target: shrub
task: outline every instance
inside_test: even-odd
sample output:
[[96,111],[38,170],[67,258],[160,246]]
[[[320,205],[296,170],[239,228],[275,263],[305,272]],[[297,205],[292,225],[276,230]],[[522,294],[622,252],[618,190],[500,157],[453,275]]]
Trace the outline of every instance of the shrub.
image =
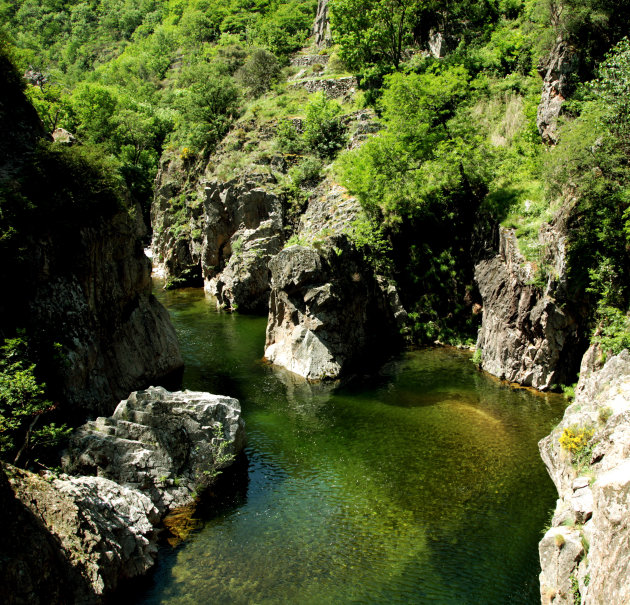
[[0,349],[0,454],[5,458],[11,457],[15,465],[31,454],[36,448],[40,449],[56,445],[71,432],[65,425],[58,426],[54,423],[47,421],[47,414],[55,409],[55,405],[46,397],[46,385],[36,378],[36,365],[31,362],[28,344],[21,331],[16,338],[6,339]]
[[560,446],[570,454],[573,463],[580,466],[589,459],[592,452],[592,444],[588,444],[594,433],[594,429],[587,427],[580,427],[576,425],[572,425],[564,428],[563,432],[559,439]]
[[290,154],[299,154],[303,152],[304,144],[291,120],[283,119],[278,123],[275,134],[275,143],[280,152]]
[[257,49],[249,58],[241,68],[237,71],[235,76],[239,83],[246,88],[251,96],[255,98],[260,96],[266,92],[278,78],[280,73],[280,65],[275,55],[263,49]]
[[307,107],[307,111],[303,140],[308,150],[313,152],[323,158],[330,158],[345,145],[345,129],[340,119],[341,107],[337,101],[328,100],[322,92],[315,94]]

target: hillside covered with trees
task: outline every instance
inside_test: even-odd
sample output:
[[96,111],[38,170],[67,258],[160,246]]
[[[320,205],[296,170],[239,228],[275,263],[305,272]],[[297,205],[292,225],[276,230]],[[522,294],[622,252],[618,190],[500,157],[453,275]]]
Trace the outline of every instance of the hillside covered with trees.
[[[470,223],[481,213],[486,221],[515,229],[521,253],[538,267],[531,283],[544,285],[549,270],[537,239],[538,229],[571,197],[568,262],[570,297],[589,309],[589,324],[618,349],[627,331],[628,287],[627,115],[626,100],[629,47],[623,36],[627,27],[625,7],[616,3],[525,1],[435,3],[406,0],[375,2],[336,0],[329,5],[332,46],[320,51],[330,57],[324,73],[333,78],[356,74],[361,91],[345,104],[306,95],[287,84],[289,58],[308,43],[316,8],[315,1],[265,2],[146,1],[36,2],[3,2],[4,46],[28,81],[27,93],[50,132],[61,126],[103,155],[147,212],[160,156],[178,154],[192,167],[199,158],[208,158],[236,123],[248,118],[267,123],[274,130],[270,152],[299,156],[288,175],[282,175],[286,195],[301,205],[324,170],[331,173],[359,199],[366,213],[356,237],[374,264],[398,280],[417,341],[459,341],[475,336],[476,322],[466,302],[474,298],[470,262]],[[573,59],[563,90],[567,97],[555,136],[543,142],[536,121],[544,70],[560,39]],[[375,109],[382,130],[359,149],[344,152],[343,114],[364,107]],[[298,135],[286,117],[305,116],[307,132]],[[217,175],[237,177],[237,160]],[[251,156],[254,141],[242,150]]]

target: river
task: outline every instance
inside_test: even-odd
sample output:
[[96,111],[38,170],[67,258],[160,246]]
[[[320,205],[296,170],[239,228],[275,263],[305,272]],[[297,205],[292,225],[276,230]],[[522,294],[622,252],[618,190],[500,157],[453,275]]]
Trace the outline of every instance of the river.
[[200,513],[200,528],[177,548],[162,546],[156,570],[133,595],[136,604],[298,604],[377,603],[495,604],[539,602],[537,544],[555,502],[555,490],[538,455],[537,443],[561,417],[565,402],[558,395],[541,395],[503,385],[476,370],[468,354],[440,347],[405,352],[384,365],[377,374],[361,376],[344,385],[310,385],[261,362],[266,318],[219,313],[200,290],[155,291],[168,310],[178,333],[186,366],[183,387],[238,397],[241,402],[248,435],[246,481],[241,480],[235,494],[210,503]]

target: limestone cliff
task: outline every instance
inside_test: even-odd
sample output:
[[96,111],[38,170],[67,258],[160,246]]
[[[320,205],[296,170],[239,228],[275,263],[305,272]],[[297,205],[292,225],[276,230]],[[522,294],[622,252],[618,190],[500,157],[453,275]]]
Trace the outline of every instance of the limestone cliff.
[[539,443],[540,452],[559,495],[551,526],[541,541],[539,547],[542,572],[540,577],[542,603],[621,605],[630,602],[630,586],[627,580],[630,568],[630,354],[627,350],[608,360],[601,370],[593,366],[593,360],[597,361],[598,352],[591,348],[584,359],[574,402],[568,407],[560,424]]

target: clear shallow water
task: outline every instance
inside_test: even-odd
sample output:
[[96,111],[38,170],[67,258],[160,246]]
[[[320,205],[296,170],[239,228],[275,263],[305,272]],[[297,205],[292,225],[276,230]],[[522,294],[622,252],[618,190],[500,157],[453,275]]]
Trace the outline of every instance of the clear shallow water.
[[477,372],[466,354],[446,349],[428,349],[404,353],[374,375],[361,377],[342,387],[307,384],[261,363],[266,319],[217,313],[199,290],[156,292],[169,310],[180,337],[185,363],[184,387],[239,397],[247,427],[247,480],[236,494],[206,509],[202,529],[177,549],[162,548],[156,572],[133,598],[142,604],[256,603],[388,603],[491,604],[539,602],[537,541],[555,502],[555,492],[538,455],[537,442],[561,416],[564,405],[561,397],[535,395],[525,390],[513,390]]

